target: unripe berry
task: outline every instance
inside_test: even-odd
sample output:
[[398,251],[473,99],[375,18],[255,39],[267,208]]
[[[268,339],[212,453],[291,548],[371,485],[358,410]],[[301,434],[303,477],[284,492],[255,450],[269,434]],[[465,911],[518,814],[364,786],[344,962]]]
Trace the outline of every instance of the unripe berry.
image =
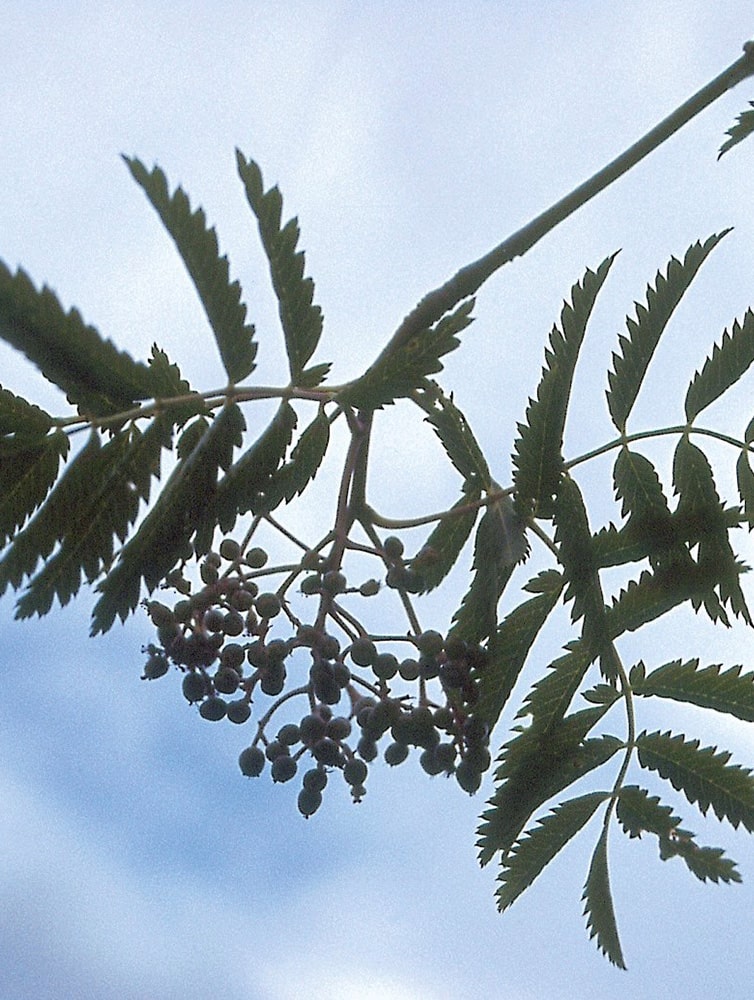
[[421,653],[429,655],[437,655],[442,651],[444,644],[443,636],[438,632],[434,630],[428,630],[416,637],[415,641],[418,648]]
[[324,737],[327,729],[327,724],[319,715],[311,714],[302,718],[299,727],[301,741],[310,747]]
[[368,773],[368,769],[366,764],[363,760],[356,758],[350,758],[345,764],[343,768],[343,775],[347,784],[352,785],[363,785]]
[[205,719],[209,721],[219,721],[224,718],[227,712],[227,704],[222,698],[215,696],[210,696],[200,705],[199,714]]
[[391,653],[381,653],[376,656],[371,669],[377,678],[387,681],[393,678],[398,671],[399,663],[396,656]]
[[293,746],[301,740],[301,734],[300,727],[295,724],[291,723],[283,726],[279,731],[277,737],[278,742],[286,746]]
[[407,745],[403,743],[393,742],[384,750],[384,759],[390,766],[395,766],[405,761],[409,753],[409,749]]
[[233,668],[222,666],[215,674],[213,680],[215,690],[220,693],[229,695],[234,693],[237,689],[240,682],[240,678],[238,674]]
[[320,792],[326,787],[328,780],[328,776],[326,770],[322,767],[318,767],[305,772],[303,779],[303,787],[308,790]]
[[455,770],[455,776],[458,783],[463,790],[472,795],[480,788],[482,776],[481,772],[473,767],[468,760],[462,759],[457,766]]
[[204,674],[197,672],[190,672],[185,675],[182,682],[182,691],[184,696],[189,703],[194,703],[202,700],[208,692],[208,681]]
[[254,606],[256,611],[260,618],[267,619],[273,618],[279,614],[281,609],[281,603],[277,594],[271,593],[263,593],[257,596]]
[[227,717],[233,724],[242,724],[247,721],[251,714],[251,708],[248,702],[244,699],[239,699],[228,703],[227,710]]
[[274,782],[285,782],[291,780],[295,775],[297,771],[297,763],[294,758],[287,756],[279,756],[272,762],[271,773]]
[[236,643],[228,643],[222,649],[220,653],[220,659],[223,666],[232,668],[240,674],[245,657],[245,652],[242,646]]
[[328,737],[325,737],[317,742],[312,748],[312,753],[315,759],[320,763],[324,765],[334,766],[339,763],[341,756],[341,752],[337,743]]
[[353,662],[359,666],[369,666],[373,663],[377,655],[377,650],[375,644],[370,640],[366,638],[358,638],[353,643],[350,650],[350,655]]
[[304,787],[299,793],[297,801],[297,806],[300,813],[306,818],[308,818],[315,813],[322,803],[322,795],[320,791]]
[[231,538],[226,538],[222,540],[219,548],[219,552],[222,558],[228,561],[232,561],[237,559],[241,552],[240,544],[235,540]]
[[374,596],[380,591],[380,583],[375,579],[369,579],[361,584],[359,588],[359,592],[361,596],[368,597]]
[[237,610],[230,610],[224,615],[223,630],[227,636],[238,636],[244,631],[244,621],[242,616]]
[[248,565],[254,569],[262,568],[268,562],[268,554],[262,547],[256,547],[251,549],[246,553],[245,560]]
[[347,588],[347,581],[344,574],[335,570],[330,570],[323,575],[322,582],[322,586],[324,590],[331,594],[335,594],[342,593]]
[[350,734],[352,728],[351,723],[346,717],[333,717],[327,724],[327,728],[326,733],[328,737],[336,741],[340,741],[347,738]]
[[243,774],[248,777],[256,777],[260,775],[265,765],[265,755],[259,746],[250,746],[242,751],[239,757],[239,766]]

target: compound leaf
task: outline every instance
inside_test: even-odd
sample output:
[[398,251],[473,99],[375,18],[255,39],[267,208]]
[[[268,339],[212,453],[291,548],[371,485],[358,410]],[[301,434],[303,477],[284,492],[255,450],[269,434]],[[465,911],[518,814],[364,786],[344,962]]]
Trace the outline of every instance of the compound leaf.
[[595,938],[598,947],[614,965],[622,969],[626,968],[619,939],[610,886],[607,853],[607,827],[601,835],[593,855],[582,899],[586,902],[584,912],[587,919],[587,926],[591,938]]
[[714,345],[711,355],[707,358],[701,370],[695,374],[687,390],[685,402],[685,411],[687,420],[690,424],[700,412],[718,398],[744,374],[754,360],[754,312],[747,310],[742,323],[735,321],[731,333],[725,330],[720,343]]
[[609,792],[594,792],[567,801],[558,805],[548,814],[537,821],[537,826],[528,831],[514,846],[503,862],[499,880],[501,884],[496,893],[499,911],[504,911],[529,887],[566,844],[585,826],[600,804],[609,797]]
[[706,258],[727,233],[729,229],[708,238],[703,245],[698,241],[688,249],[682,262],[673,257],[668,264],[666,275],[658,271],[654,287],[647,285],[647,306],[636,303],[636,319],[626,317],[628,336],[619,335],[619,353],[613,353],[613,368],[608,374],[607,402],[611,417],[618,430],[623,432],[654,352],[672,314]]
[[548,348],[545,352],[545,363],[535,397],[529,400],[525,423],[518,425],[519,436],[515,442],[513,460],[517,503],[524,514],[532,511],[539,517],[552,517],[554,497],[564,467],[562,454],[563,436],[573,377],[578,356],[592,308],[616,255],[611,255],[595,271],[587,270],[582,282],[572,285],[570,303],[565,303],[561,315],[561,329],[553,327]]
[[144,191],[176,245],[199,296],[215,338],[224,367],[230,381],[236,384],[246,378],[253,370],[257,346],[253,340],[254,326],[245,324],[247,308],[241,301],[241,290],[238,281],[230,282],[228,258],[220,255],[215,230],[207,226],[205,212],[200,208],[192,212],[188,197],[180,187],[170,196],[166,176],[160,168],[154,167],[150,173],[137,158],[123,157],[131,174]]
[[314,285],[312,279],[304,276],[305,263],[304,252],[296,250],[300,232],[296,218],[291,219],[281,228],[282,199],[277,186],[265,192],[260,167],[252,160],[248,160],[236,149],[237,170],[243,182],[248,203],[257,218],[261,240],[269,265],[272,283],[279,305],[279,314],[284,335],[292,382],[296,385],[316,385],[326,373],[329,366],[320,365],[303,375],[305,367],[317,347],[323,328],[321,308],[313,303]]
[[43,376],[62,390],[70,403],[78,408],[79,413],[98,416],[107,416],[132,407],[135,401],[154,397],[154,384],[149,368],[116,349],[111,341],[103,339],[95,328],[86,324],[76,309],[65,312],[54,293],[46,286],[39,292],[21,269],[14,276],[0,261],[0,337],[23,354],[39,369]]
[[632,676],[632,687],[635,694],[646,696],[656,696],[688,703],[732,715],[744,721],[754,722],[754,673],[741,674],[741,666],[737,665],[723,671],[718,663],[700,669],[697,658],[684,662],[678,659],[662,665],[636,682]]
[[474,305],[474,299],[468,299],[453,312],[445,316],[433,326],[419,330],[398,347],[388,346],[360,378],[349,384],[338,394],[337,399],[339,403],[369,410],[381,408],[399,398],[410,396],[416,389],[421,387],[426,377],[442,370],[441,358],[459,346],[458,334],[472,322],[471,311]]
[[[730,149],[739,143],[754,131],[754,110],[745,110],[739,114],[736,121],[726,132],[729,137],[721,146],[718,155],[718,159]],[[754,102],[749,102],[752,109],[754,109]]]
[[741,823],[750,833],[754,828],[754,782],[750,770],[737,765],[728,765],[731,755],[727,750],[717,753],[715,747],[700,748],[700,740],[687,741],[684,736],[657,732],[651,733],[642,732],[637,739],[638,759],[642,767],[655,771],[668,781],[705,815],[710,805],[719,819],[727,819],[735,829]]

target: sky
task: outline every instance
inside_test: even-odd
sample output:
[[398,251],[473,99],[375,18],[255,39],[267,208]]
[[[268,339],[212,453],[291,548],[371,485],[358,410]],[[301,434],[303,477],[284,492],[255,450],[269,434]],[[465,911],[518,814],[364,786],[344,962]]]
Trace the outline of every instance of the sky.
[[[119,157],[125,153],[159,165],[207,211],[259,331],[258,381],[281,382],[284,359],[265,267],[235,168],[234,147],[260,162],[267,184],[280,184],[286,217],[296,214],[326,325],[317,360],[333,360],[337,383],[359,374],[417,300],[578,184],[732,62],[754,30],[749,2],[699,0],[416,3],[54,3],[9,1],[0,38],[0,258],[56,290],[61,300],[138,359],[157,341],[197,387],[224,384],[200,307],[169,239]],[[355,807],[337,786],[310,822],[297,815],[294,787],[242,779],[235,762],[248,737],[239,727],[204,722],[182,700],[177,672],[149,685],[139,679],[149,624],[141,614],[103,637],[87,638],[93,597],[84,589],[77,602],[40,620],[15,622],[9,594],[2,601],[4,698],[0,739],[0,991],[3,1000],[202,1000],[293,1000],[318,994],[334,1000],[571,1000],[649,1000],[669,992],[690,1000],[750,997],[754,853],[745,835],[704,820],[679,799],[666,796],[704,843],[726,847],[742,868],[743,886],[702,886],[678,863],[660,864],[654,844],[611,836],[611,878],[628,973],[618,972],[600,957],[584,930],[580,897],[597,828],[590,825],[505,916],[494,909],[494,868],[478,869],[473,834],[490,784],[472,799],[411,761],[399,769],[372,766],[365,800]],[[588,359],[577,375],[566,443],[572,455],[608,439],[604,374],[628,311],[670,256],[732,224],[679,309],[637,405],[636,427],[679,420],[684,388],[713,342],[754,300],[754,145],[744,144],[716,162],[725,131],[754,97],[754,81],[741,84],[624,178],[488,282],[478,296],[474,322],[441,376],[485,447],[498,482],[509,482],[511,441],[541,371],[543,343],[573,282],[621,248],[591,321]],[[458,480],[407,405],[382,414],[373,449],[372,504],[389,516],[415,516],[454,502]],[[678,657],[751,666],[751,637],[740,627],[721,632],[685,611],[624,640],[622,655],[656,665]],[[736,762],[754,764],[754,739],[745,726],[698,712],[642,706],[641,726],[678,729],[733,751]],[[56,412],[64,406],[59,395],[4,345],[0,350],[2,384]],[[611,517],[609,463],[596,462],[583,479],[598,524]],[[443,630],[466,581],[460,570],[428,605],[426,624]],[[750,416],[745,388],[709,414],[714,425],[740,435]],[[562,615],[537,649],[534,677],[569,637]],[[315,535],[321,510],[299,505],[289,514],[300,533]],[[324,509],[338,470],[336,455],[316,481]],[[667,473],[668,453],[647,451]],[[751,540],[740,537],[740,552],[752,562]],[[502,744],[514,706],[494,738]]]

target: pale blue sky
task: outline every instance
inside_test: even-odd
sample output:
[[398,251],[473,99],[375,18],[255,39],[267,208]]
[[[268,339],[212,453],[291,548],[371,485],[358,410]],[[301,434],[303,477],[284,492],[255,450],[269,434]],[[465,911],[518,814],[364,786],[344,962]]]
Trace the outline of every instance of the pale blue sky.
[[[200,388],[223,383],[200,308],[169,240],[118,156],[122,152],[159,165],[208,212],[259,330],[259,381],[285,378],[273,300],[233,159],[237,145],[283,190],[286,215],[297,214],[326,325],[318,360],[335,359],[334,380],[343,381],[369,362],[415,300],[579,183],[736,58],[754,29],[750,3],[703,0],[415,3],[11,3],[4,5],[0,52],[0,258],[48,284],[119,346],[142,358],[156,339]],[[751,983],[754,852],[747,838],[679,809],[704,842],[727,847],[742,866],[743,887],[702,887],[678,864],[658,862],[654,843],[628,843],[615,831],[611,843],[614,896],[629,972],[621,975],[600,957],[584,931],[579,897],[596,832],[590,827],[505,917],[494,911],[494,868],[477,869],[473,831],[485,797],[469,798],[410,763],[394,772],[374,765],[363,804],[354,808],[338,787],[308,824],[296,814],[294,789],[241,779],[235,759],[248,737],[237,727],[204,723],[183,703],[176,675],[148,685],[138,680],[149,629],[141,617],[97,640],[87,639],[90,595],[33,623],[13,623],[11,599],[3,601],[5,704],[0,735],[0,990],[3,1000],[204,1000],[292,1000],[321,994],[331,1000],[583,1000],[651,1000],[670,993],[692,1000],[749,1000]],[[497,479],[506,482],[514,428],[540,372],[543,342],[573,281],[621,246],[591,325],[591,359],[579,373],[569,433],[571,453],[603,440],[610,430],[603,398],[604,372],[627,311],[669,256],[731,224],[736,227],[705,266],[663,345],[636,414],[636,427],[679,416],[685,385],[723,329],[754,302],[754,145],[746,144],[715,162],[724,131],[754,96],[754,81],[742,84],[610,190],[489,282],[478,298],[477,318],[443,376],[488,451]],[[394,463],[390,474],[372,476],[373,502],[385,514],[420,514],[454,500],[458,482],[406,406],[385,413],[373,458]],[[751,638],[737,628],[722,635],[686,613],[625,641],[624,656],[658,664],[679,656],[751,665]],[[687,710],[672,726],[733,750],[740,763],[754,763],[754,739],[743,727]],[[25,362],[1,348],[2,384],[58,411],[58,394],[35,380]],[[750,414],[750,389],[713,417],[739,434]],[[426,622],[442,629],[453,609],[452,595],[433,601]],[[609,465],[596,465],[584,488],[609,491]],[[542,639],[541,667],[569,635],[557,630]],[[294,524],[307,535],[319,519],[308,509],[293,511]],[[321,498],[331,490],[336,461],[317,480]],[[672,725],[642,704],[646,728]],[[406,448],[395,456],[394,433]]]

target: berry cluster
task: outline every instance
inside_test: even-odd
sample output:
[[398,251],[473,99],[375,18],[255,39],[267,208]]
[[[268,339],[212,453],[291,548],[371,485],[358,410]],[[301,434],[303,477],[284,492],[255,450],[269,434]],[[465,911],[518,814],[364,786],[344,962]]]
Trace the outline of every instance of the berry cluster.
[[[356,803],[364,797],[369,765],[381,754],[391,767],[403,763],[414,749],[428,775],[451,774],[465,791],[474,794],[491,762],[488,726],[474,714],[479,676],[485,670],[487,655],[483,648],[431,630],[375,642],[351,615],[338,614],[340,596],[347,593],[368,597],[377,593],[381,584],[371,579],[352,589],[341,569],[329,569],[325,559],[308,551],[299,564],[301,594],[320,597],[316,624],[304,624],[293,614],[284,584],[277,592],[260,591],[257,580],[274,572],[266,569],[267,553],[259,547],[243,551],[235,540],[224,539],[217,552],[208,553],[198,567],[203,586],[195,593],[181,570],[175,570],[165,583],[180,593],[173,607],[156,600],[144,602],[157,634],[157,644],[148,644],[143,678],[152,680],[168,673],[171,662],[183,672],[182,692],[205,720],[244,724],[252,717],[252,704],[264,695],[273,702],[258,719],[255,738],[239,756],[239,768],[247,777],[257,777],[268,768],[274,782],[290,782],[306,764],[297,808],[306,818],[318,810],[330,774],[339,771]],[[380,553],[386,569],[386,584],[407,594],[422,587],[416,571],[403,561],[403,546],[398,538],[387,538]],[[343,631],[343,643],[324,628],[330,619]],[[405,642],[411,655],[400,660],[392,649]],[[291,720],[273,725],[273,719],[284,705]],[[295,698],[305,702],[306,710],[290,716]]]

